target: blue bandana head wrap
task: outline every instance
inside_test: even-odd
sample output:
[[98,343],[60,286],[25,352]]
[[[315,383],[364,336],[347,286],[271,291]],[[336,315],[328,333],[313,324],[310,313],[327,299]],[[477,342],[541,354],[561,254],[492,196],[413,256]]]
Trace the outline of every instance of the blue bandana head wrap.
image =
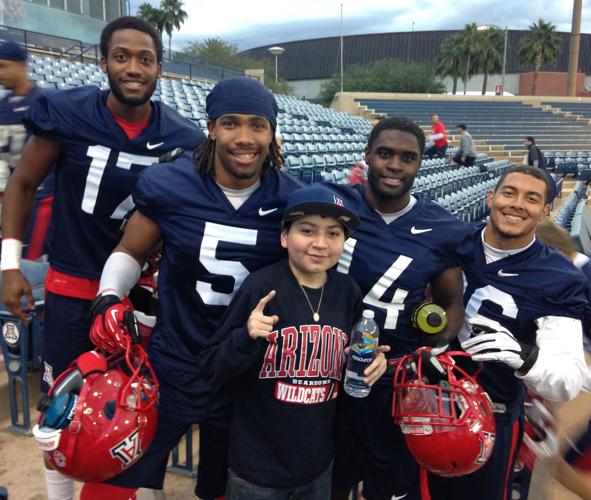
[[249,77],[238,77],[223,80],[217,83],[207,97],[206,102],[206,112],[209,120],[214,120],[223,115],[230,114],[240,114],[260,116],[267,119],[274,130],[276,129],[278,108],[275,98],[269,89],[259,82]]

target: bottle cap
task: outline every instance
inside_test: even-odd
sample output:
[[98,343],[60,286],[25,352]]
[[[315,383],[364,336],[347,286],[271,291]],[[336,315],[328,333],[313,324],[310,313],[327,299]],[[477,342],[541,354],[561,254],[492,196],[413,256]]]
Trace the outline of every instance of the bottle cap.
[[374,319],[375,315],[373,310],[365,309],[367,310],[363,310],[362,316],[366,319]]

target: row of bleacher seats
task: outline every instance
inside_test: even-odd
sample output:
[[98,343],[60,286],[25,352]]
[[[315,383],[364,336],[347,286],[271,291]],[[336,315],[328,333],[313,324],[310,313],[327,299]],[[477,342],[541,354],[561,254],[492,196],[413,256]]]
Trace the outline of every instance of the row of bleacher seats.
[[570,174],[576,175],[579,180],[587,181],[591,180],[591,152],[587,151],[581,151],[577,152],[571,151],[566,152],[554,151],[544,152],[547,160],[547,168],[554,171],[557,174],[567,175]]
[[497,181],[496,177],[491,179],[482,180],[472,185],[463,187],[456,191],[445,195],[436,199],[435,201],[454,215],[460,219],[466,221],[475,221],[483,219],[488,213],[488,207],[486,203],[485,196],[487,192],[494,188]]
[[306,144],[298,143],[285,142],[283,149],[286,156],[302,156],[308,154],[333,154],[338,153],[343,154],[348,152],[355,153],[362,153],[365,147],[365,143],[319,143],[311,142]]
[[[317,155],[307,156],[309,155],[296,156],[292,155],[286,156],[286,162],[285,166],[287,173],[296,178],[300,179],[306,183],[310,184],[315,182],[319,182],[323,180],[323,172],[329,173],[334,171],[345,172],[344,178],[348,177],[351,168],[355,162],[364,158],[362,153],[353,154],[349,152],[345,154],[329,155]],[[341,175],[338,179],[341,180]]]
[[583,124],[519,102],[441,100],[398,100],[376,99],[358,99],[357,102],[379,113],[383,113],[389,116],[407,116],[422,125],[430,125],[432,114],[438,114],[450,133],[454,133],[456,124],[465,123],[473,137],[477,139],[484,139],[491,145],[499,144],[514,150],[523,149],[523,138],[532,134],[543,149],[547,144],[549,149],[557,146],[581,150],[591,149],[591,129]]
[[567,229],[571,229],[574,216],[578,205],[582,202],[586,206],[588,194],[588,186],[583,182],[577,181],[574,188],[565,199],[562,204],[555,217],[555,222],[562,227]]
[[574,103],[562,102],[544,101],[543,104],[549,105],[562,111],[570,112],[574,115],[578,115],[591,120],[591,103]]

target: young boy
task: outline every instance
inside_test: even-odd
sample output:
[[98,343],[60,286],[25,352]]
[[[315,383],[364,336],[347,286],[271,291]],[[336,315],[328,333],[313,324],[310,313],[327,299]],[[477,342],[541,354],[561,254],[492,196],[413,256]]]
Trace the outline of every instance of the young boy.
[[[346,238],[358,227],[359,219],[332,190],[321,185],[298,189],[289,196],[282,221],[281,244],[288,252],[288,258],[258,271],[248,277],[228,308],[216,335],[202,353],[204,373],[216,384],[232,381],[234,412],[231,429],[229,457],[230,469],[226,496],[229,500],[260,498],[330,499],[334,417],[346,346],[354,323],[360,317],[362,296],[358,287],[351,278],[333,269],[341,256]],[[386,370],[385,352],[389,347],[380,347],[377,358],[366,370],[366,382],[371,386]]]

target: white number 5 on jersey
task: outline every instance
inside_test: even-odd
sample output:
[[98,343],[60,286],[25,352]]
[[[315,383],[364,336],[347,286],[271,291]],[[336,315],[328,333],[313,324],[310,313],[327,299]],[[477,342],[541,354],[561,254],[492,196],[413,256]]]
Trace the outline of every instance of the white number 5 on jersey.
[[206,222],[198,260],[210,273],[222,276],[229,276],[234,278],[234,287],[230,293],[216,292],[212,287],[212,283],[197,280],[196,289],[205,304],[228,306],[235,292],[242,284],[249,273],[248,269],[240,262],[217,259],[216,254],[217,248],[220,241],[246,245],[256,245],[257,237],[257,230],[240,228],[218,224],[210,222]]

